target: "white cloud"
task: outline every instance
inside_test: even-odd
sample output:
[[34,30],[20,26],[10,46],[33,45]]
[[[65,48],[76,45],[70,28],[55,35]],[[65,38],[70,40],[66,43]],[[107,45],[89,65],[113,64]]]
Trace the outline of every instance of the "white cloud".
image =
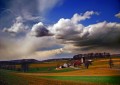
[[[2,10],[5,10],[1,12],[0,17],[0,28],[9,27],[14,19],[18,16],[21,16],[24,20],[24,21],[28,23],[31,22],[38,22],[46,20],[46,17],[45,17],[47,13],[51,10],[56,6],[60,5],[63,1],[64,0],[48,0],[50,1],[46,0],[30,0],[32,1],[26,0],[12,0],[8,2],[8,6],[7,4],[5,9]],[[5,24],[6,22],[7,24],[7,25]]]
[[62,37],[67,38],[74,38],[74,37],[79,35],[76,35],[83,31],[84,25],[77,23],[80,22],[82,20],[88,19],[92,16],[91,15],[95,14],[99,14],[97,12],[89,11],[86,12],[82,15],[76,14],[75,13],[71,19],[67,19],[61,18],[57,23],[52,26],[48,26],[50,27],[47,29],[51,30],[49,31],[55,34],[57,38],[58,37],[64,38]]
[[74,23],[78,23],[80,21],[91,18],[92,15],[94,14],[99,15],[99,13],[98,12],[90,11],[86,11],[85,13],[80,15],[76,13],[76,15],[75,13],[71,19],[72,22]]
[[[39,51],[43,53],[44,54],[45,54],[45,52],[50,54],[50,50],[48,53],[48,51],[44,51],[44,52],[41,50],[44,48],[50,48],[55,45],[57,45],[57,44],[54,38],[52,37],[39,37],[41,38],[29,36],[24,36],[20,38],[17,38],[5,35],[1,35],[0,38],[0,53],[1,57],[0,55],[0,60],[6,60],[15,59],[28,58],[32,58],[37,59],[35,58],[39,59],[39,58],[43,56],[41,54],[41,56],[37,54],[40,54],[36,51]],[[56,50],[55,52],[52,51],[51,55],[53,55],[57,54]],[[48,56],[47,54],[46,56]]]
[[[35,54],[41,57],[42,59],[49,58],[55,55],[63,53],[63,52],[62,48],[58,48],[60,49],[54,49],[50,50],[42,51],[35,52]],[[39,57],[38,58],[39,60]]]
[[[114,52],[120,51],[117,49],[120,49],[120,23],[114,22],[106,22],[106,21],[93,24],[86,26],[82,25],[84,24],[78,23],[82,20],[85,20],[91,18],[91,15],[96,14],[98,12],[88,11],[83,14],[84,15],[75,14],[71,19],[67,19],[61,18],[58,22],[53,25],[47,27],[41,22],[38,23],[34,25],[30,31],[26,37],[26,35],[21,37],[22,38],[10,37],[12,36],[7,37],[1,34],[0,39],[0,52],[1,56],[6,56],[4,57],[0,57],[0,59],[4,59],[2,60],[8,59],[27,58],[37,58],[37,59],[43,55],[44,57],[51,56],[64,52],[73,53],[88,52],[107,51],[112,51],[110,52],[116,51]],[[17,17],[15,23],[9,28],[6,30],[12,30],[12,32],[21,32],[21,27],[24,28],[25,28],[23,22],[24,22],[22,18],[21,17]],[[58,49],[51,48],[52,46],[56,46],[57,45],[58,45],[63,47],[61,51],[58,46]],[[43,51],[44,48],[49,48],[52,50],[45,50]],[[48,37],[49,33],[53,33],[53,36],[49,36]],[[33,36],[30,36],[31,34],[31,32]],[[40,37],[42,36],[47,36],[45,37]],[[16,25],[19,24],[21,25]]]
[[[33,26],[31,30],[29,29],[30,30],[26,29],[29,27],[27,27],[23,24],[24,20],[20,17],[17,17],[15,23],[9,28],[3,29],[4,32],[1,33],[0,42],[0,53],[1,55],[0,60],[18,59],[23,58],[35,58],[35,59],[39,57],[37,56],[41,57],[35,53],[35,52],[39,50],[39,51],[44,48],[49,48],[50,46],[50,48],[55,45],[57,45],[56,40],[53,36],[52,38],[51,35],[42,22],[40,22],[34,25]],[[7,35],[6,34],[5,32],[20,33],[25,31],[28,31],[24,33],[26,33],[26,35],[22,35],[21,37],[15,37]],[[44,51],[41,52],[44,54],[45,54],[45,52],[50,54],[50,53],[51,52],[51,56],[52,55],[58,54],[55,52],[57,51],[53,52],[49,51],[49,52],[47,51],[42,52]],[[47,37],[42,37],[42,36],[46,36]],[[34,36],[31,36],[32,35]],[[7,53],[4,53],[5,52]],[[2,57],[3,56],[5,57]]]
[[70,45],[72,47],[69,49],[69,53],[71,48],[72,52],[77,52],[84,51],[88,52],[89,51],[95,51],[97,48],[97,51],[101,51],[101,50],[103,51],[110,50],[108,51],[112,50],[112,51],[120,48],[120,23],[112,22],[105,22],[107,21],[96,23],[97,24],[92,24],[88,26],[84,26],[83,24],[78,23],[79,21],[84,20],[91,17],[89,16],[93,14],[96,13],[92,11],[90,12],[87,11],[87,12],[83,14],[83,16],[77,14],[73,15],[74,16],[70,19],[66,19],[62,18],[56,23],[52,26],[51,26],[48,28],[50,32],[51,31],[54,34],[55,38],[62,40],[62,43],[65,44],[65,48],[66,46],[69,47],[66,45]]
[[[82,32],[82,31],[84,27],[82,24],[75,23],[73,22],[73,18],[71,19],[67,19],[61,18],[57,23],[52,26],[49,26],[48,28],[51,33],[55,34],[55,37],[61,39],[65,39],[63,38],[68,39],[72,39],[77,36],[78,36],[79,33]],[[75,18],[74,15],[73,17]]]
[[21,16],[20,16],[16,18],[16,20],[13,25],[9,28],[4,28],[3,31],[5,32],[18,33],[26,31],[28,28],[28,26],[26,26],[23,24],[23,20]]
[[34,59],[32,58],[40,60],[44,60],[52,58],[56,55],[61,54],[63,52],[62,48],[58,48],[60,49],[55,49],[42,51],[37,51],[31,54],[23,56],[20,56],[19,59]]
[[116,14],[115,13],[115,17],[120,18],[120,12]]

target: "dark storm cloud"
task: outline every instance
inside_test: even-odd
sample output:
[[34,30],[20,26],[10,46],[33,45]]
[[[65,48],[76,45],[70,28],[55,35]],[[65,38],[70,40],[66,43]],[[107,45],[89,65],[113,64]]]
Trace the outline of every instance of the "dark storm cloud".
[[47,29],[42,22],[40,22],[34,25],[33,26],[30,33],[29,34],[33,36],[39,37],[46,36],[52,36],[53,34],[48,31],[50,30],[47,30]]
[[[77,51],[79,48],[79,51],[87,51],[97,49],[97,50],[102,49],[100,50],[104,49],[109,50],[120,49],[120,23],[112,22],[105,22],[107,21],[101,22],[87,26],[83,26],[85,25],[79,23],[80,21],[84,19],[84,20],[88,18],[89,16],[89,18],[95,13],[93,12],[92,11],[92,15],[89,11],[82,15],[84,16],[80,15],[77,15],[75,18],[75,14],[71,19],[63,19],[65,18],[60,19],[57,23],[50,27],[49,28],[54,34],[54,35],[57,39],[61,39],[64,43],[65,45],[70,44],[76,47],[77,47]],[[86,15],[88,16],[85,16]]]

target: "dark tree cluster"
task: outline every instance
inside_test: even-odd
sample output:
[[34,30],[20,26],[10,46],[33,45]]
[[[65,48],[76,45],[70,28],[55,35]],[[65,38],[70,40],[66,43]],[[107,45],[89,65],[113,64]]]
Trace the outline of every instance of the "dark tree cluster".
[[[27,72],[29,69],[29,64],[32,63],[36,63],[40,62],[34,59],[21,59],[23,60],[18,60],[4,61],[0,61],[0,69],[14,70],[19,71]],[[21,65],[21,68],[16,68],[16,65]]]
[[16,70],[16,66],[15,63],[11,63],[6,61],[2,61],[1,63],[0,61],[0,69],[4,69],[11,70]]
[[73,60],[79,60],[83,57],[87,58],[88,59],[101,58],[109,58],[110,57],[110,53],[103,52],[105,53],[90,53],[84,54],[80,54],[73,56]]

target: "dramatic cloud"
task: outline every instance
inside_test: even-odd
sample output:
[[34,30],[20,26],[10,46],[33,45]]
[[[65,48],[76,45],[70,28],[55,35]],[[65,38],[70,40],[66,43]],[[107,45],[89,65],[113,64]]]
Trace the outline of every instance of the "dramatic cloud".
[[76,14],[75,13],[71,19],[67,19],[61,18],[57,23],[52,26],[51,26],[48,28],[51,32],[55,34],[57,38],[63,38],[70,39],[75,37],[78,36],[79,33],[82,32],[82,31],[84,27],[84,25],[80,24],[77,23],[80,22],[82,20],[83,20],[87,19],[91,17],[91,15],[95,14],[98,12],[88,11],[86,12],[82,15]]
[[[28,36],[19,38],[20,39],[6,35],[1,35],[0,38],[0,53],[1,57],[0,55],[0,60],[4,60],[15,59],[19,59],[24,57],[22,56],[27,56],[23,58],[30,58],[29,56],[35,54],[36,51],[40,51],[44,48],[48,48],[53,46],[56,45],[57,45],[57,44],[53,37],[42,37],[40,38]],[[35,55],[31,57],[31,58],[35,58],[36,59]],[[53,55],[56,54],[55,52]],[[40,57],[43,55],[39,56]]]
[[15,20],[15,18],[19,16],[22,17],[22,18],[26,24],[30,24],[30,25],[32,24],[33,26],[33,23],[37,23],[41,21],[42,21],[42,22],[46,20],[45,16],[47,15],[48,11],[52,10],[55,6],[59,6],[63,1],[64,0],[49,0],[51,1],[45,0],[30,0],[32,1],[26,0],[11,0],[7,2],[6,7],[1,10],[3,10],[0,14],[0,28],[5,28],[5,27],[7,28],[11,26],[12,23],[13,25],[13,20]]
[[33,21],[31,22],[35,21],[39,21],[44,19],[42,18],[41,17],[38,13],[39,13],[37,9],[38,9],[37,5],[37,1],[35,0],[30,1],[28,0],[12,0],[6,3],[9,3],[5,6],[7,7],[3,9],[4,11],[3,10],[1,14],[0,15],[1,20],[0,18],[0,24],[5,24],[6,23],[10,25],[8,26],[10,26],[12,22],[16,17],[20,16],[26,21]]
[[85,27],[82,33],[79,34],[83,36],[81,36],[77,39],[79,40],[75,42],[75,45],[78,46],[82,47],[81,51],[82,50],[90,50],[95,48],[95,49],[99,48],[103,48],[104,50],[104,48],[110,50],[115,49],[119,49],[120,47],[120,25],[119,23],[115,23],[114,21],[114,23],[110,22],[101,22],[96,24],[95,24],[87,26],[88,27]]
[[[67,46],[68,44],[72,46],[71,48],[72,52],[76,52],[76,50],[79,50],[79,52],[86,51],[86,52],[89,51],[93,51],[97,49],[97,51],[114,50],[119,49],[120,47],[120,23],[112,22],[106,22],[106,21],[94,24],[88,26],[84,26],[84,25],[79,23],[79,21],[84,20],[91,17],[89,16],[93,14],[96,12],[90,11],[92,12],[87,11],[87,12],[83,14],[83,16],[77,14],[73,15],[74,16],[70,19],[63,19],[65,18],[60,19],[57,23],[52,26],[51,25],[48,29],[54,34],[55,34],[54,36],[58,39],[62,40],[62,43],[64,43],[66,48],[66,44]],[[70,53],[70,48],[69,51]]]
[[49,33],[49,32],[43,24],[44,23],[40,22],[36,24],[32,27],[30,34],[30,35],[38,37],[45,36],[49,36],[53,35]]
[[[71,20],[67,19],[63,19],[63,18],[59,20],[58,23],[54,24],[54,25],[49,27],[48,29],[54,34],[55,34],[55,37],[58,38],[69,38],[69,36],[73,36],[73,37],[76,36],[76,34],[80,32],[80,30],[82,30],[83,26],[84,25],[77,25],[72,23]],[[75,27],[76,29],[74,29]],[[78,29],[77,29],[77,28],[78,28]],[[80,28],[80,29],[79,29],[79,28]],[[72,37],[71,37],[71,38],[72,38]]]
[[4,32],[17,33],[23,32],[28,29],[28,26],[26,26],[23,24],[23,20],[22,17],[18,16],[20,17],[17,17],[15,23],[9,28],[4,28],[3,30]]
[[[28,55],[17,57],[19,59],[34,59],[32,58],[40,60],[44,60],[52,58],[56,55],[63,53],[63,52],[62,48],[58,49],[55,49],[42,51],[37,51]],[[15,58],[14,57],[14,59],[15,59]]]
[[[53,0],[49,1],[45,0],[31,0],[33,1],[25,0],[11,0],[13,1],[9,1],[5,9],[2,10],[5,10],[1,12],[0,17],[0,28],[3,28],[2,32],[0,32],[0,60],[18,59],[23,58],[35,58],[37,57],[39,60],[38,56],[41,57],[38,52],[39,51],[42,53],[40,54],[44,54],[48,53],[49,55],[46,56],[55,55],[58,53],[61,53],[53,49],[52,48],[52,46],[54,46],[58,45],[57,41],[52,35],[54,34],[49,33],[46,26],[41,22],[39,21],[44,21],[45,17],[44,19],[45,14],[56,6],[60,5],[62,2],[62,0]],[[49,51],[46,50],[44,51],[41,50],[46,48],[48,49],[51,48]],[[9,35],[11,34],[14,34],[14,36]],[[52,49],[54,51],[51,51]],[[33,24],[36,23],[38,24]],[[55,48],[58,49],[60,48]],[[60,44],[59,46],[61,46]],[[34,57],[35,55],[36,57]],[[46,37],[43,37],[44,36]]]
[[[37,59],[42,58],[47,58],[50,56],[52,56],[63,53],[78,53],[83,52],[81,53],[88,52],[99,52],[97,51],[104,52],[102,51],[109,52],[118,52],[120,49],[120,23],[114,22],[107,22],[105,21],[93,24],[86,26],[83,25],[85,24],[81,24],[80,21],[85,20],[91,18],[92,15],[98,15],[98,12],[88,11],[83,14],[80,15],[75,13],[71,19],[67,19],[61,18],[58,22],[54,24],[49,26],[45,26],[42,22],[40,22],[28,28],[24,23],[24,19],[21,17],[17,17],[13,25],[9,28],[4,28],[3,32],[1,33],[0,34],[0,56],[1,54],[0,60],[16,59],[27,58],[33,58]],[[21,35],[21,37],[11,36],[6,33],[6,31],[9,32],[19,33],[25,31],[25,35]],[[56,48],[53,47],[57,46],[56,47]]]
[[120,18],[120,11],[119,13],[115,15],[115,17]]

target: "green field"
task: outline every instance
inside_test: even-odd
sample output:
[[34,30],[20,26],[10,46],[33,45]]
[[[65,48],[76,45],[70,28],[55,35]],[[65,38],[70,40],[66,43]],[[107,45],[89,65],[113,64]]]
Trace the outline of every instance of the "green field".
[[99,84],[105,83],[104,84],[119,85],[120,83],[120,76],[44,76],[41,78],[45,78],[58,80],[71,81],[81,82],[85,82],[92,83],[90,82],[94,83]]
[[108,61],[107,59],[100,59],[94,60],[93,64],[87,69],[82,65],[81,64],[80,69],[66,68],[55,70],[57,69],[55,69],[57,65],[60,64],[60,65],[64,63],[61,61],[58,63],[56,60],[56,62],[42,63],[37,63],[30,64],[30,67],[28,71],[27,72],[23,72],[21,69],[20,71],[14,70],[6,70],[0,69],[0,85],[120,85],[119,83],[120,77],[120,58],[115,58],[113,59],[114,63],[114,67],[111,69],[109,68]]
[[11,74],[10,71],[4,70],[0,70],[0,85],[28,85],[25,79],[22,78],[22,77]]
[[[65,68],[60,70],[56,70],[55,67],[43,67],[39,68],[31,68],[25,73],[59,73],[64,72],[75,71],[77,69],[69,68]],[[3,71],[12,72],[17,72],[15,73],[23,72],[23,71],[9,70],[5,70]],[[3,70],[3,69],[2,68],[2,70]]]
[[70,68],[65,68],[61,70],[56,70],[55,68],[57,67],[43,67],[39,68],[31,68],[26,72],[31,73],[56,73],[65,72],[74,71],[76,69]]
[[[11,71],[1,70],[0,71],[0,85],[40,85],[36,83],[47,83],[45,84],[40,84],[43,85],[49,85],[53,84],[54,85],[54,83],[62,83],[59,85],[65,85],[63,84],[68,85],[68,84],[71,85],[85,85],[83,84],[88,85],[86,84],[93,85],[119,85],[120,81],[119,82],[120,76],[40,76],[38,77],[37,75],[37,78],[33,76],[32,77],[30,76],[25,76],[21,75],[23,76],[17,75],[16,74],[9,72]],[[60,84],[55,84],[58,85]]]

